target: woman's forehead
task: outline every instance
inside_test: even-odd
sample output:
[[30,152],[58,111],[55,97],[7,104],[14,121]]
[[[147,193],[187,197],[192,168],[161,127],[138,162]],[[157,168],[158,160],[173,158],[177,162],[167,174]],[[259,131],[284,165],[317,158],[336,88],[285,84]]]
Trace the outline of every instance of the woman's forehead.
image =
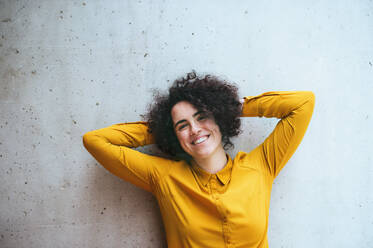
[[173,119],[175,118],[179,118],[186,117],[193,115],[198,112],[198,110],[194,105],[189,102],[185,101],[181,101],[174,105],[171,110],[171,114]]

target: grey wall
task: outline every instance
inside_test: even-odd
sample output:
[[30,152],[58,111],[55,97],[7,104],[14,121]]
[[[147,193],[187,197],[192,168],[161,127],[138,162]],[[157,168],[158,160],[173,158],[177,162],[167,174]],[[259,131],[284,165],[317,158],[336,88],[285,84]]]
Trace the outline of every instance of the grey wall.
[[[152,96],[151,88],[164,89],[176,78],[195,68],[199,73],[212,73],[239,84],[241,96],[254,95],[273,90],[312,90],[316,95],[316,104],[313,118],[301,145],[275,182],[270,208],[269,241],[271,247],[373,247],[373,168],[372,164],[373,90],[373,1],[367,1],[165,1],[95,1],[91,0],[71,1],[46,0],[42,1],[0,0],[0,167],[1,173],[0,200],[0,247],[165,247],[165,236],[157,204],[151,195],[110,174],[94,160],[82,146],[82,135],[86,132],[116,123],[139,120]],[[233,155],[239,150],[249,151],[262,142],[275,126],[276,120],[261,118],[247,118],[243,120],[245,132],[235,141],[236,149],[229,152]]]

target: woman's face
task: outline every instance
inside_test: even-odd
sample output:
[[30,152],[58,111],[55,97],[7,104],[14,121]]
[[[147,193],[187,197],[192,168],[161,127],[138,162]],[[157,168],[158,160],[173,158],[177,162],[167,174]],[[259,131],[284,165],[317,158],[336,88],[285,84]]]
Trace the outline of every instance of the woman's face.
[[171,111],[171,114],[176,135],[183,150],[195,159],[201,158],[202,159],[207,158],[215,154],[220,149],[222,149],[222,138],[220,130],[214,119],[202,111],[198,111],[192,104],[186,101],[181,101],[174,105]]

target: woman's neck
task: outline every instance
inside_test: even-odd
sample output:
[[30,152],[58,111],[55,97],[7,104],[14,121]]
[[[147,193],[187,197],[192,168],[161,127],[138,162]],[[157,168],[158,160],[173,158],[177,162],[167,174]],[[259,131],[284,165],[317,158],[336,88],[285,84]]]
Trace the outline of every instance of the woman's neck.
[[219,147],[211,156],[204,158],[193,158],[199,167],[208,172],[212,174],[216,173],[224,168],[227,162],[227,157],[223,147]]

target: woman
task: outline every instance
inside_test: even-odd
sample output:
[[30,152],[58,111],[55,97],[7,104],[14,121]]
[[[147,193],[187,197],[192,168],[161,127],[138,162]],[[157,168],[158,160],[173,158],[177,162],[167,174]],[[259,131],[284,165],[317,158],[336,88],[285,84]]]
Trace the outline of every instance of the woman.
[[[186,77],[175,81],[168,95],[157,96],[148,114],[146,122],[116,124],[105,128],[86,133],[83,138],[84,146],[102,165],[114,174],[154,194],[159,204],[166,232],[168,247],[268,247],[267,234],[270,194],[273,181],[285,164],[295,151],[302,139],[312,116],[315,98],[313,93],[308,91],[288,92],[269,92],[253,97],[246,97],[240,101],[237,95],[237,88],[212,76],[197,77],[192,73]],[[280,119],[276,127],[263,143],[250,152],[239,152],[233,160],[224,150],[232,146],[230,138],[239,134],[240,117],[263,117],[276,117]],[[163,152],[172,156],[171,158],[162,158],[141,153],[130,148],[156,143]]]

